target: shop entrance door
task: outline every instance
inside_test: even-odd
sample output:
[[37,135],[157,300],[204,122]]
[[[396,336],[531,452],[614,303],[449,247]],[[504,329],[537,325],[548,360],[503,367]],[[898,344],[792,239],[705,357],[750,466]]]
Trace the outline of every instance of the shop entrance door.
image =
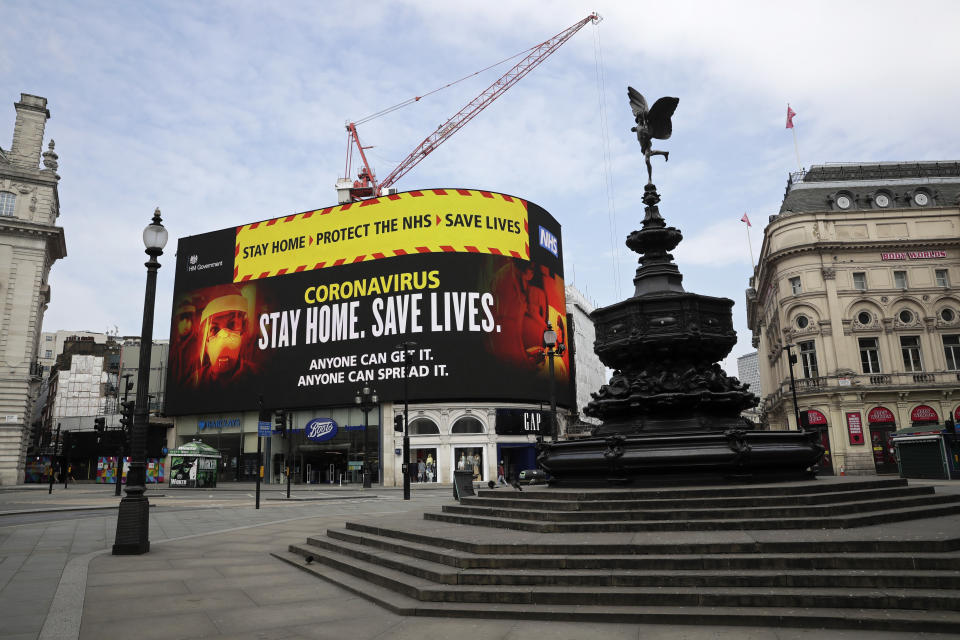
[[829,433],[826,428],[816,429],[820,443],[824,448],[824,453],[818,462],[819,469],[818,472],[819,475],[830,476],[834,475],[834,470],[832,464],[832,451],[829,437]]
[[898,474],[899,472],[892,440],[892,434],[895,430],[895,424],[870,424],[870,431],[876,474]]
[[520,471],[537,468],[535,447],[529,444],[511,445],[506,445],[498,444],[498,462],[502,460],[504,464],[506,476],[506,479],[509,483],[518,478]]

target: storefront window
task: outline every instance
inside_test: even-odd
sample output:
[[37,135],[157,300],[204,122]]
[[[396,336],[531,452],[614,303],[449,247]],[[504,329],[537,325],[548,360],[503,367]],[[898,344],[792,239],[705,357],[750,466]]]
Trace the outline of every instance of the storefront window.
[[454,451],[456,463],[456,468],[458,471],[469,470],[473,471],[474,482],[483,480],[484,467],[483,464],[483,451],[481,447],[457,447]]
[[437,448],[421,448],[419,449],[411,450],[410,470],[412,482],[438,482],[437,452]]

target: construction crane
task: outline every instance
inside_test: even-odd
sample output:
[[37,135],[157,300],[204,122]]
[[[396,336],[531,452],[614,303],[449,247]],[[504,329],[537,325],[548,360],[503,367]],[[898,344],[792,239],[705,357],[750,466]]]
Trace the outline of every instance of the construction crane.
[[[357,123],[351,122],[347,123],[348,144],[345,177],[337,180],[338,201],[342,204],[396,192],[392,186],[438,147],[505,92],[541,63],[588,23],[597,23],[602,19],[596,12],[591,14],[558,34],[526,51],[524,58],[422,141],[386,178],[378,182],[364,152],[367,148],[361,144],[357,130]],[[350,180],[354,149],[358,152],[361,163],[355,180]],[[420,101],[419,96],[408,102]]]

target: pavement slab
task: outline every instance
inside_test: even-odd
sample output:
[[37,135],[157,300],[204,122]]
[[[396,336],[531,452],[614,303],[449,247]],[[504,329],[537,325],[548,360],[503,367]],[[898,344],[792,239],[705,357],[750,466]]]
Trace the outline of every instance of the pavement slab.
[[[82,505],[117,505],[111,487],[71,486],[68,492],[56,487],[53,501],[44,490],[0,491],[0,639],[98,640],[126,635],[135,627],[137,639],[294,640],[324,638],[367,640],[446,638],[469,640],[588,639],[795,640],[861,640],[946,639],[947,635],[738,627],[716,627],[403,617],[268,556],[332,528],[342,528],[348,520],[413,530],[432,537],[460,532],[459,542],[498,544],[507,539],[532,545],[542,541],[542,534],[465,527],[423,520],[422,513],[452,502],[448,486],[413,491],[413,500],[404,503],[397,491],[353,492],[366,498],[353,501],[349,493],[326,490],[321,499],[263,501],[261,510],[253,509],[252,486],[167,497],[151,492],[150,552],[142,556],[110,556],[116,525],[116,510],[55,512],[50,509]],[[619,534],[558,534],[565,544],[665,544],[705,542],[702,532],[628,532]],[[913,523],[895,523],[874,534],[892,540],[960,536],[960,516]],[[718,532],[730,542],[778,541],[778,532]],[[18,506],[37,507],[42,521],[2,515],[12,510],[6,499],[15,495]],[[34,609],[17,611],[23,600],[19,586],[35,591]],[[811,539],[835,539],[843,531],[810,532]],[[304,498],[319,498],[318,489],[301,491]]]

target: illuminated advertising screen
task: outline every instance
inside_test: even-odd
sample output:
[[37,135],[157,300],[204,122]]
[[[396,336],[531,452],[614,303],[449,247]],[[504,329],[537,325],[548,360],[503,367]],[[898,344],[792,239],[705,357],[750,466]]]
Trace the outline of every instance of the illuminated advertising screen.
[[[567,344],[560,224],[544,210],[531,202],[499,193],[458,189],[438,189],[408,192],[300,213],[178,240],[166,412],[171,415],[255,409],[261,394],[266,408],[289,408],[352,404],[358,388],[369,384],[385,402],[403,399],[404,373],[402,344],[408,343],[410,400],[545,401],[549,398],[549,364],[541,340],[548,321],[552,323],[560,344]],[[558,404],[571,405],[568,350],[553,359]]]

